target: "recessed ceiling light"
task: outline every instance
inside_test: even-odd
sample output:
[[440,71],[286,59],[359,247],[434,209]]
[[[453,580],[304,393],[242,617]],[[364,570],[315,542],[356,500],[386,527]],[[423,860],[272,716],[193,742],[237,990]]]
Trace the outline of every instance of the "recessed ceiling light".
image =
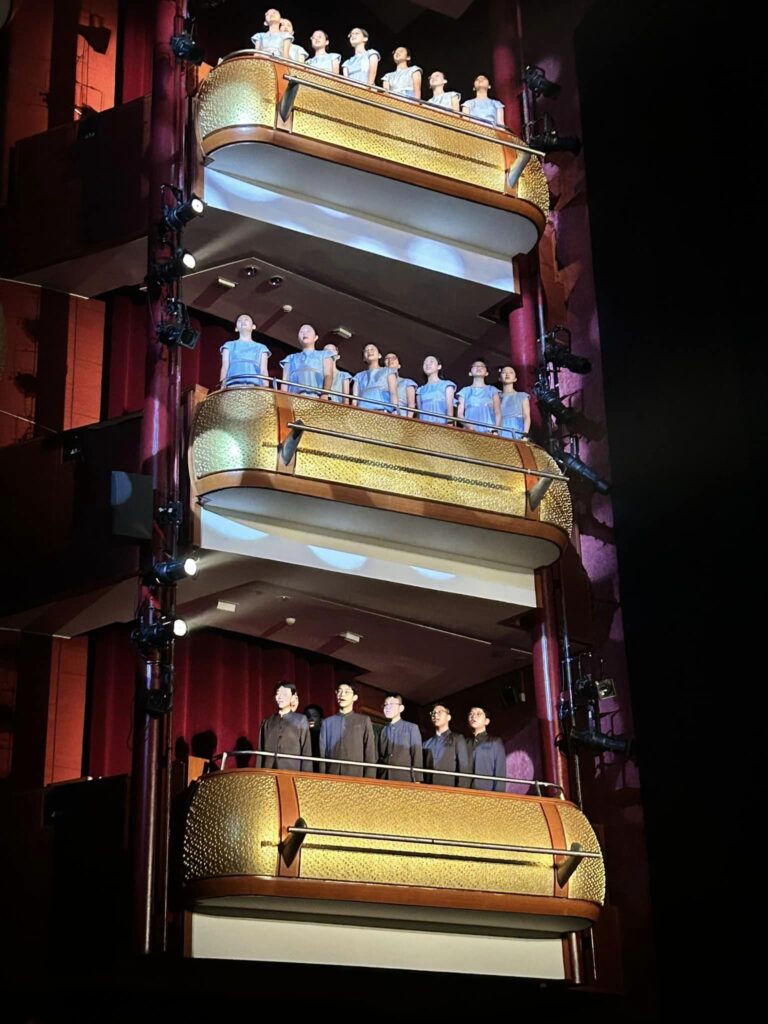
[[220,600],[217,603],[217,610],[222,611],[231,612],[235,612],[238,604],[226,601]]

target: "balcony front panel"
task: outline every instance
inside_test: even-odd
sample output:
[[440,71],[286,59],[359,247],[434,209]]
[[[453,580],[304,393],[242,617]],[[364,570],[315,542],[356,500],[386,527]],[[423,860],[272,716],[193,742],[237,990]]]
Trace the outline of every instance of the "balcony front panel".
[[548,188],[540,161],[509,144],[524,146],[523,141],[510,132],[425,103],[400,97],[292,62],[282,62],[250,51],[229,56],[206,77],[198,97],[198,132],[204,154],[209,155],[221,147],[240,142],[267,142],[400,180],[408,180],[439,192],[462,196],[518,213],[534,222],[540,235],[549,206]]
[[[588,926],[597,916],[604,901],[605,877],[602,856],[581,859],[572,876],[561,886],[557,873],[565,834],[577,835],[585,853],[601,854],[591,825],[577,807],[559,799],[460,790],[402,782],[389,782],[296,772],[238,769],[204,777],[194,789],[185,826],[183,880],[191,904],[250,895],[364,902],[513,914],[532,931],[541,930],[541,917],[547,920],[546,930],[563,933]],[[305,828],[349,833],[340,835],[309,834],[289,856],[285,842],[300,817]],[[515,852],[493,846],[519,847]]]
[[[260,388],[231,388],[209,395],[198,408],[192,430],[189,461],[195,495],[203,501],[222,490],[234,488],[267,488],[370,508],[381,508],[419,517],[521,535],[517,543],[547,541],[553,553],[538,564],[547,564],[565,547],[573,521],[568,487],[562,478],[553,480],[539,503],[532,498],[542,478],[526,470],[560,474],[555,463],[545,451],[533,445],[414,420]],[[306,428],[291,462],[283,464],[279,446],[290,434],[289,424],[300,420]],[[524,557],[514,564],[537,567]]]

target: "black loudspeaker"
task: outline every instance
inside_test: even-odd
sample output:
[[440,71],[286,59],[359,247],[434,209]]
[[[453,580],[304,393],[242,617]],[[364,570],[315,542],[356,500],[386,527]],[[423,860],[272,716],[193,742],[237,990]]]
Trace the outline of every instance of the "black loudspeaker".
[[112,471],[111,480],[112,534],[143,540],[151,540],[154,512],[154,495],[152,478],[148,475],[127,473],[122,471]]

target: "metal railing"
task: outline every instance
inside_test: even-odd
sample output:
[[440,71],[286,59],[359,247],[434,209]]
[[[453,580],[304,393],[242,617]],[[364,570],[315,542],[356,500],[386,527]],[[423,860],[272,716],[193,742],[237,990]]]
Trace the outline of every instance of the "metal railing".
[[[287,425],[293,429],[327,435],[425,455],[473,464],[489,468],[505,470],[567,483],[569,478],[565,475],[544,470],[506,465],[454,454],[419,448],[329,430],[322,428],[312,427],[302,423],[291,422]],[[296,385],[271,376],[259,374],[251,374],[247,376],[268,382],[264,386],[266,390],[272,389],[286,393],[306,397],[329,395],[337,396],[349,402],[351,407],[358,407],[352,403],[362,401],[380,406],[388,411],[394,410],[391,402],[370,398],[366,398],[311,385]],[[490,431],[496,431],[504,428],[446,414],[428,412],[426,416],[438,416],[455,424],[480,426]],[[247,388],[248,384],[226,384],[221,381],[217,391],[222,392],[240,387]],[[418,415],[421,410],[413,409],[414,417],[400,417],[420,422]],[[447,422],[429,425],[448,426]],[[526,440],[533,447],[539,447]],[[314,393],[307,396],[306,392]]]
[[[530,156],[545,157],[545,152],[530,147],[523,144],[497,138],[489,139],[465,128],[453,125],[446,126],[451,131],[466,135],[477,141],[491,141],[502,146]],[[339,97],[352,98],[350,94],[328,86],[291,75],[283,75],[284,80],[293,86],[303,86]],[[434,120],[416,112],[404,109],[397,112],[404,116],[433,126],[439,123]],[[389,107],[385,107],[375,99],[370,99],[360,96],[353,98],[355,102],[374,107],[380,110],[393,110]],[[385,90],[380,90],[376,87],[366,86],[362,83],[354,83],[344,77],[344,83],[360,85],[365,89],[376,89],[388,97],[395,97],[399,99],[408,101],[409,97],[400,97]],[[501,131],[508,131],[505,126],[491,124],[490,122],[481,122],[487,126],[495,128]],[[412,102],[418,103],[425,102],[414,98]],[[480,123],[476,119],[473,123]],[[459,116],[465,116],[459,112]]]
[[541,788],[549,788],[558,792],[560,799],[564,799],[563,787],[559,784],[533,779],[521,779],[504,776],[483,775],[458,771],[449,771],[423,767],[403,766],[372,762],[358,761],[298,754],[259,750],[237,750],[218,753],[211,758],[212,763],[221,760],[221,771],[225,770],[228,757],[264,757],[277,761],[281,759],[293,762],[309,762],[321,765],[331,764],[344,766],[368,768],[383,771],[398,771],[408,773],[415,782],[415,775],[428,774],[435,776],[444,776],[453,779],[459,778],[473,780],[501,782],[532,787],[538,796],[542,796]]

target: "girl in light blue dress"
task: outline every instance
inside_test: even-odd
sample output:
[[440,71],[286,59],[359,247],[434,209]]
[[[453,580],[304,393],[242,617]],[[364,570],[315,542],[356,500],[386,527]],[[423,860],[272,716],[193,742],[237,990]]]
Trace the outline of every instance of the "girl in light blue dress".
[[251,38],[252,44],[256,50],[270,55],[277,58],[288,58],[289,48],[293,40],[294,35],[281,31],[280,24],[282,19],[279,11],[275,9],[270,9],[265,12],[265,19],[264,24],[268,31],[254,34]]
[[421,99],[422,69],[417,66],[410,66],[411,56],[408,47],[400,46],[394,50],[392,55],[396,65],[396,71],[385,74],[382,79],[384,90],[392,93],[410,98]]
[[409,378],[400,378],[399,373],[401,366],[398,356],[391,351],[384,356],[384,363],[386,368],[395,370],[397,374],[396,383],[398,399],[397,414],[404,417],[413,418],[415,413],[416,405],[416,392],[417,386],[416,382]]
[[291,21],[283,18],[280,22],[280,31],[289,35],[291,42],[287,56],[290,60],[301,63],[305,63],[307,59],[308,55],[306,50],[293,42],[294,36],[294,29]]
[[375,50],[368,50],[366,46],[369,36],[368,32],[364,29],[358,27],[351,29],[348,38],[354,50],[353,56],[344,61],[342,65],[342,71],[345,77],[369,86],[374,85],[380,58],[379,52]]
[[499,378],[502,384],[501,407],[501,427],[499,431],[499,436],[515,440],[519,440],[526,436],[530,429],[530,402],[528,393],[516,391],[514,385],[518,378],[515,369],[509,365],[505,365],[500,369]]
[[240,385],[268,387],[268,360],[271,353],[267,346],[252,339],[254,323],[250,315],[242,313],[237,319],[235,327],[238,333],[238,339],[226,342],[220,349],[222,357],[220,373],[220,382],[223,387]]
[[501,418],[499,393],[496,388],[485,383],[488,373],[487,364],[481,360],[476,360],[472,365],[470,372],[472,379],[472,385],[460,389],[457,398],[458,404],[457,417],[464,422],[465,428],[480,433],[493,433],[500,425]]
[[488,78],[481,74],[474,81],[475,98],[464,102],[462,106],[462,112],[476,120],[504,128],[504,105],[499,101],[491,98],[487,95],[491,87]]
[[339,369],[337,365],[340,355],[338,348],[334,343],[329,343],[324,346],[324,351],[330,355],[334,361],[334,370],[331,388],[332,394],[328,394],[328,400],[338,404],[349,404],[349,398],[351,387],[352,376],[349,372]]
[[359,408],[388,413],[394,413],[398,406],[397,383],[397,371],[380,365],[381,355],[376,345],[368,344],[363,351],[363,360],[367,368],[353,377],[353,404]]
[[314,349],[319,337],[311,325],[305,324],[299,329],[298,338],[301,348],[300,352],[291,354],[280,362],[283,372],[281,389],[293,394],[304,394],[310,397],[322,398],[321,389],[330,389],[333,377],[334,363],[329,353]]
[[341,55],[336,53],[330,53],[326,50],[330,42],[326,31],[318,29],[313,32],[310,42],[314,53],[306,62],[307,65],[321,71],[336,74],[340,74]]
[[440,378],[439,374],[442,368],[437,358],[430,355],[425,358],[423,365],[423,371],[427,378],[426,383],[417,388],[417,404],[419,412],[419,420],[423,422],[446,424],[451,424],[453,420],[447,419],[453,414],[456,385],[451,381]]
[[443,72],[439,71],[434,71],[429,78],[429,85],[432,91],[432,96],[427,103],[457,112],[460,112],[460,105],[461,97],[460,93],[453,91],[446,92],[445,87],[447,80]]

